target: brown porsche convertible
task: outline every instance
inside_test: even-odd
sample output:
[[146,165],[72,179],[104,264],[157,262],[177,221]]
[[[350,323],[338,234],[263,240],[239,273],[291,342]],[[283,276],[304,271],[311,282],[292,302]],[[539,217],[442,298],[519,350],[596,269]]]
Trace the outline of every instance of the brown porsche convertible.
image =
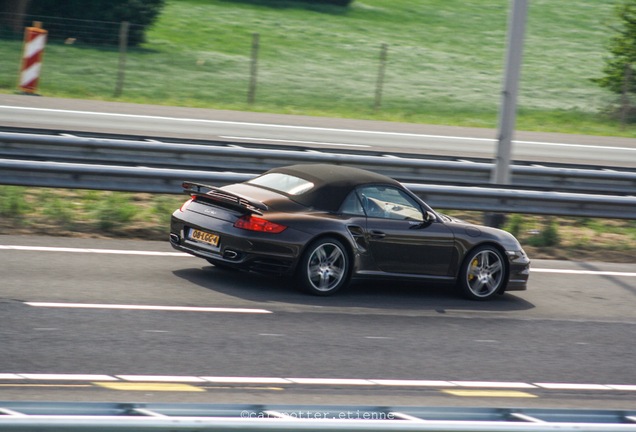
[[454,284],[468,298],[478,300],[489,299],[508,290],[526,290],[530,261],[517,240],[505,231],[467,223],[436,212],[397,181],[382,175],[351,167],[321,164],[309,164],[275,168],[249,181],[219,188],[195,183],[183,182],[184,190],[192,197],[172,214],[170,240],[174,248],[205,259],[216,266],[293,277],[299,288],[316,295],[330,295],[347,286],[352,279],[379,278]]

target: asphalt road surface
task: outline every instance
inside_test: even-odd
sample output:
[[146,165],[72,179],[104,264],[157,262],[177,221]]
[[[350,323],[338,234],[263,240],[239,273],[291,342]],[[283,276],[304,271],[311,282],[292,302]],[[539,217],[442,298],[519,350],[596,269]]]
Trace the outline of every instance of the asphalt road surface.
[[[298,293],[290,283],[241,273],[222,271],[204,261],[174,253],[167,243],[0,235],[0,400],[17,400],[328,404],[419,405],[604,408],[633,409],[636,393],[636,312],[633,306],[636,293],[636,264],[614,264],[535,261],[528,291],[505,295],[488,304],[465,301],[444,287],[383,283],[358,284],[332,298],[317,298]],[[134,136],[236,141],[326,149],[357,149],[466,157],[494,157],[496,131],[492,130],[164,107],[0,94],[0,127],[7,127],[96,132]],[[517,132],[513,153],[515,160],[635,167],[636,139]]]
[[237,272],[219,270],[202,260],[177,253],[165,242],[57,238],[53,237],[0,236],[0,400],[21,400],[245,403],[414,405],[602,408],[633,409],[636,393],[636,309],[636,265],[546,261],[534,260],[528,292],[508,293],[489,303],[463,300],[446,287],[388,283],[357,284],[333,297],[317,298],[297,292],[291,283]]
[[[258,143],[264,146],[291,146],[316,149],[362,150],[392,153],[402,152],[462,158],[479,158],[494,159],[496,151],[497,130],[384,122],[214,110],[69,99],[0,94],[0,127],[28,128],[50,130],[95,132],[130,136],[231,141],[239,143]],[[522,132],[516,132],[512,155],[513,160],[543,163],[565,163],[598,166],[636,168],[636,139],[628,138]]]

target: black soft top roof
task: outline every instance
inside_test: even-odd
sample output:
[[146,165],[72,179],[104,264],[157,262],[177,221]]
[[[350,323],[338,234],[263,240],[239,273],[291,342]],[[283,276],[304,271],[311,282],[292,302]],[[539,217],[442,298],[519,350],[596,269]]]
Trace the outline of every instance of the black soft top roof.
[[337,211],[348,194],[358,186],[369,184],[385,184],[399,186],[399,182],[387,176],[356,168],[338,165],[324,164],[300,164],[271,169],[268,173],[284,173],[308,180],[314,184],[314,188],[303,194],[291,196],[290,198],[303,205],[321,210],[332,211]]

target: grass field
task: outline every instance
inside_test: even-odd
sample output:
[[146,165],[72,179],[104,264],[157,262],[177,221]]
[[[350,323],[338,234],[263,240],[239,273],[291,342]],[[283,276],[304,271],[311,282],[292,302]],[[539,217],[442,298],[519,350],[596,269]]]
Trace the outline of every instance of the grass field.
[[[321,6],[267,6],[256,0],[169,0],[159,20],[147,35],[147,44],[128,52],[124,91],[119,100],[144,103],[260,111],[484,127],[496,127],[504,64],[509,0],[356,0],[349,9]],[[568,4],[547,0],[532,0],[529,9],[517,128],[590,134],[635,136],[636,128],[621,129],[619,125],[600,114],[615,98],[590,80],[600,76],[611,26],[615,24],[613,9],[616,0],[568,0]],[[74,44],[51,42],[47,47],[39,92],[43,95],[113,100],[119,55],[117,49],[83,46],[79,32]],[[21,47],[21,41],[1,40],[0,92],[14,92]],[[253,106],[247,103],[252,35],[260,34],[257,98]],[[389,45],[381,108],[374,110],[381,44]]]

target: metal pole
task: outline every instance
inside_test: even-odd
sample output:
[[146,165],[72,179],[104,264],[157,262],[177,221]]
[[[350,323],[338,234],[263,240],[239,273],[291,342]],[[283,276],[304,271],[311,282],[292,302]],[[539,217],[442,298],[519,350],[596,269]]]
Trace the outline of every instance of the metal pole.
[[[527,0],[511,0],[511,8],[508,21],[508,35],[505,77],[501,97],[499,120],[498,145],[495,164],[491,176],[491,183],[499,185],[508,185],[511,181],[510,168],[512,148],[512,137],[515,129],[517,96],[518,92],[522,59],[523,43],[527,10]],[[495,227],[501,227],[505,221],[505,214],[486,213],[484,224]]]
[[115,97],[119,97],[122,93],[124,82],[125,75],[126,53],[127,53],[128,37],[130,23],[127,21],[123,21],[120,26],[119,39],[119,51],[120,55],[119,58],[118,75],[116,87],[114,95]]
[[508,23],[508,42],[506,68],[504,87],[502,93],[499,122],[498,146],[495,167],[492,174],[491,183],[498,184],[510,184],[510,167],[512,138],[516,120],[516,106],[522,60],[523,43],[527,13],[527,0],[511,0],[511,10]]
[[253,35],[251,57],[250,80],[248,95],[248,104],[253,104],[255,100],[256,89],[257,85],[258,60],[259,48],[259,33],[254,33]]

